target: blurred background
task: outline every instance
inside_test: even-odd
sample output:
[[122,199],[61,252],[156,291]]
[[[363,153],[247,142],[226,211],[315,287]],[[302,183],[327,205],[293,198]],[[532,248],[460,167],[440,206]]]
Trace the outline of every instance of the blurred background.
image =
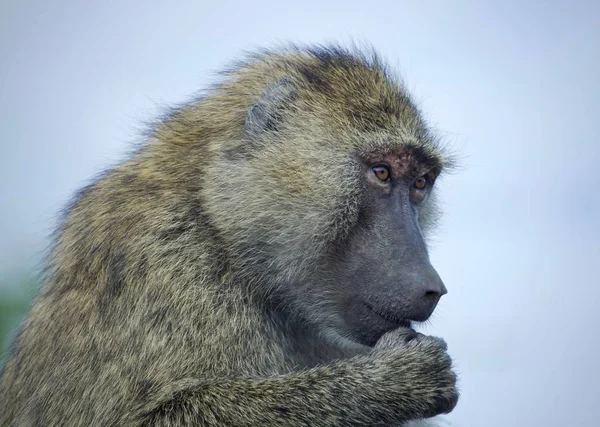
[[246,50],[283,42],[370,42],[400,73],[436,130],[461,153],[463,168],[439,184],[445,215],[432,246],[432,259],[449,290],[424,332],[445,337],[459,369],[462,398],[449,419],[457,426],[598,426],[600,370],[600,282],[600,147],[598,124],[600,113],[600,1],[555,2],[391,1],[217,1],[164,2],[127,0],[102,2],[3,0],[0,5],[0,343],[4,348],[38,287],[38,271],[60,212],[74,192],[96,174],[123,158],[140,137],[144,122],[157,116],[161,106],[182,102],[217,79],[214,74]]

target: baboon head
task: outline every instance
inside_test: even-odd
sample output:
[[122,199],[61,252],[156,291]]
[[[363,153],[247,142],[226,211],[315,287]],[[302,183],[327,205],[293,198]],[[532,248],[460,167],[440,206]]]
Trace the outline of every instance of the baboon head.
[[220,105],[234,106],[235,115],[217,118],[236,131],[221,131],[220,144],[212,148],[204,179],[211,181],[203,196],[207,210],[222,238],[231,249],[229,256],[235,271],[248,279],[249,286],[270,296],[289,312],[316,326],[325,336],[350,343],[372,346],[384,332],[414,321],[425,321],[447,290],[429,260],[424,235],[436,217],[433,190],[435,181],[450,162],[400,83],[389,72],[377,56],[334,48],[301,49],[293,48],[282,52],[267,52],[234,69],[204,107],[219,110]]

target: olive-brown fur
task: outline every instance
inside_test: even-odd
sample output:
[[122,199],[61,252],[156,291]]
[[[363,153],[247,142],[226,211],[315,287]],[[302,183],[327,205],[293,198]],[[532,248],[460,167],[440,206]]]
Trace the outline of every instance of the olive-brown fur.
[[[317,327],[329,318],[327,294],[301,297],[303,282],[323,266],[324,254],[345,241],[359,225],[363,186],[355,174],[357,159],[408,148],[432,160],[440,172],[449,162],[406,92],[376,56],[335,47],[292,48],[258,53],[226,72],[223,81],[204,95],[173,111],[153,127],[145,146],[80,192],[66,212],[48,261],[45,283],[31,311],[18,333],[0,380],[0,426],[229,425],[309,426],[392,425],[451,411],[458,397],[450,361],[442,341],[421,335],[408,340],[388,333],[375,348],[334,341]],[[263,93],[283,81],[290,90],[276,95],[276,114],[269,118],[262,133],[255,133],[247,118]],[[419,215],[420,227],[426,231],[437,216],[433,196]]]

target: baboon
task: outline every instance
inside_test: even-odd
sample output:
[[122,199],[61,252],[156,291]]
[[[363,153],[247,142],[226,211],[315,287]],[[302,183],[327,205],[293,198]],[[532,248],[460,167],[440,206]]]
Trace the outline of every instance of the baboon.
[[292,46],[255,53],[225,72],[220,83],[189,103],[172,110],[149,130],[146,143],[121,164],[111,169],[76,195],[57,231],[39,295],[14,340],[0,383],[0,426],[388,426],[429,418],[453,410],[458,398],[455,373],[444,340],[416,333],[411,324],[428,319],[446,288],[429,261],[425,234],[436,218],[433,182],[452,162],[400,82],[373,50],[327,46]]

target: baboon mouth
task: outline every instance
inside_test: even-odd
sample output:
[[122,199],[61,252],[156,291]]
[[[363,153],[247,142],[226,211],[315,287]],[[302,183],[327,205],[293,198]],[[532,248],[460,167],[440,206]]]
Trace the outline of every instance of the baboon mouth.
[[364,301],[365,308],[366,307],[372,312],[381,318],[382,318],[390,323],[392,323],[399,327],[404,327],[411,328],[411,321],[407,319],[402,318],[377,308],[370,304]]

